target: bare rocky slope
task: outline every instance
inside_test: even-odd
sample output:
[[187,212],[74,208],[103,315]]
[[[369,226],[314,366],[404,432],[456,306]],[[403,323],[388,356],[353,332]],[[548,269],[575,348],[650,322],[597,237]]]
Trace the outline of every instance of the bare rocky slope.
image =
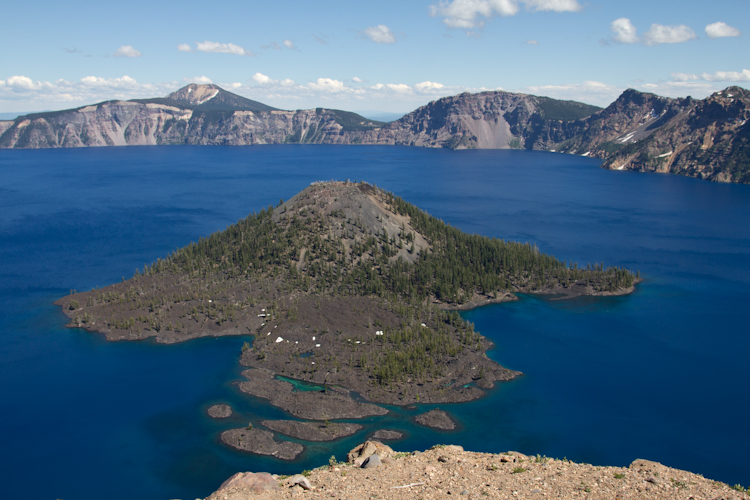
[[[745,500],[750,498],[745,489],[738,486],[734,488],[689,472],[671,468],[648,460],[636,460],[627,467],[596,466],[543,457],[529,457],[513,451],[497,454],[468,452],[457,446],[436,446],[424,452],[396,453],[387,446],[371,441],[357,447],[349,455],[347,463],[332,463],[301,475],[289,477],[272,476],[267,473],[239,473],[226,481],[208,500],[284,499],[289,498],[332,499],[372,498],[385,499],[417,499],[450,498],[538,499],[553,498],[561,499],[644,500],[668,499],[693,500]],[[375,454],[378,458],[369,461],[377,466],[361,467],[366,457]]]
[[750,183],[750,108],[750,92],[740,87],[730,87],[703,100],[666,98],[629,89],[605,110],[578,102],[499,91],[462,94],[437,100],[387,124],[344,111],[319,108],[308,110],[284,111],[239,96],[212,85],[191,84],[163,98],[105,102],[65,111],[32,114],[0,122],[0,148],[30,148],[141,145],[193,144],[202,145],[243,145],[293,143],[402,145],[459,149],[520,149],[552,151],[584,155],[604,159],[603,168],[680,174],[721,182]]

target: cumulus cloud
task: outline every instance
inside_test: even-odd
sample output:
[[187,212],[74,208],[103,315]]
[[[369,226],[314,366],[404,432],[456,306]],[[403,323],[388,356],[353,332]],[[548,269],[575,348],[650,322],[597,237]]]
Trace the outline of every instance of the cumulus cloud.
[[209,41],[205,41],[203,42],[197,42],[196,45],[198,51],[209,53],[223,53],[244,56],[253,56],[254,54],[249,50],[232,43],[224,43]]
[[522,0],[528,9],[536,11],[572,12],[576,12],[582,9],[582,6],[575,0]]
[[652,24],[650,29],[643,35],[643,40],[646,45],[650,45],[682,43],[697,38],[693,30],[686,25],[668,26],[657,24]]
[[189,44],[181,43],[183,44],[179,44],[177,47],[178,50],[184,52],[192,52],[193,50]]
[[337,93],[346,91],[347,89],[341,81],[335,79],[325,78],[318,78],[316,82],[309,83],[308,86],[313,89],[326,92]]
[[405,84],[387,84],[386,86],[388,89],[397,93],[403,94],[410,93],[412,92],[412,88],[409,86]]
[[628,18],[619,18],[611,23],[610,28],[613,34],[612,35],[613,40],[620,43],[638,43],[639,39],[637,35],[637,29]]
[[132,58],[141,57],[143,54],[132,46],[128,45],[123,45],[113,53],[115,57],[123,57]]
[[431,5],[429,9],[430,15],[443,17],[443,21],[448,27],[471,30],[483,27],[485,22],[483,18],[488,19],[496,15],[504,17],[513,16],[519,12],[521,3],[528,11],[578,12],[582,7],[577,0],[452,0],[450,1],[441,1],[436,5]]
[[365,36],[374,42],[380,44],[392,44],[396,42],[395,34],[385,25],[380,25],[366,28],[363,32],[364,36]]
[[380,83],[372,85],[362,85],[366,82],[359,77],[357,83],[354,78],[344,81],[328,77],[322,77],[306,83],[296,83],[289,79],[276,79],[257,73],[249,83],[234,91],[249,98],[285,109],[296,108],[306,109],[314,107],[332,107],[340,109],[363,109],[363,105],[372,109],[390,110],[396,108],[400,110],[414,109],[434,99],[467,91],[478,91],[489,90],[464,87],[449,87],[437,82],[425,81],[416,84],[398,83]]
[[674,81],[683,82],[693,81],[699,79],[699,76],[694,74],[682,73],[677,72],[669,74]]
[[292,41],[287,39],[283,41],[283,45],[288,48],[291,49],[296,49],[296,47]]
[[750,70],[744,69],[741,71],[717,71],[713,73],[701,73],[701,75],[684,73],[673,73],[670,75],[673,80],[679,82],[684,82],[700,80],[710,82],[745,82],[750,81]]
[[252,79],[257,83],[263,85],[267,84],[272,82],[271,78],[259,72],[258,72],[253,75]]
[[364,81],[356,76],[352,78],[352,82],[353,81],[357,83],[361,83]]
[[95,87],[109,87],[132,88],[137,86],[136,80],[126,75],[120,78],[114,78],[106,79],[101,77],[91,76],[84,77],[80,80],[83,85]]
[[174,91],[182,85],[178,82],[171,82],[152,84],[142,84],[127,75],[117,78],[104,78],[96,76],[87,76],[76,81],[70,81],[63,79],[59,79],[53,82],[37,81],[22,75],[15,75],[0,81],[0,107],[5,105],[9,108],[32,110],[49,109],[61,109],[108,100],[121,100],[162,96]]
[[444,85],[436,82],[426,81],[414,85],[415,89],[422,92],[430,90],[436,90],[444,88]]
[[533,40],[533,39],[531,40],[527,40],[525,43],[526,45],[537,46],[539,45],[539,42],[537,40]]
[[22,92],[36,90],[43,88],[45,85],[50,86],[49,82],[36,82],[29,78],[28,77],[19,75],[20,76],[12,76],[3,82],[3,86],[7,87],[17,92]]
[[730,26],[723,22],[716,22],[706,26],[705,31],[706,35],[710,38],[733,37],[737,37],[742,35],[739,29]]

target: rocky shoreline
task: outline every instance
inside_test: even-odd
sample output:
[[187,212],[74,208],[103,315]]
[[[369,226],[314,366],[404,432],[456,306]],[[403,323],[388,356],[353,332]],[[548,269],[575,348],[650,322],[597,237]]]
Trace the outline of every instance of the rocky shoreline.
[[273,476],[267,473],[237,473],[206,500],[254,500],[299,498],[324,499],[376,498],[381,500],[446,498],[456,496],[472,499],[486,498],[507,500],[555,498],[564,500],[581,499],[615,500],[749,500],[750,494],[693,473],[668,467],[656,462],[639,459],[634,461],[627,467],[598,466],[512,452],[496,453],[480,453],[465,451],[459,446],[436,446],[423,452],[397,453],[381,443],[366,442],[351,451],[346,463],[331,463],[306,472],[304,476]]
[[249,380],[239,383],[240,390],[248,394],[268,400],[271,405],[281,408],[299,418],[321,421],[343,419],[355,419],[386,414],[389,410],[373,404],[357,402],[350,397],[347,391],[343,394],[334,390],[316,391],[295,391],[291,383],[276,379],[273,372],[260,369],[244,370],[241,374]]

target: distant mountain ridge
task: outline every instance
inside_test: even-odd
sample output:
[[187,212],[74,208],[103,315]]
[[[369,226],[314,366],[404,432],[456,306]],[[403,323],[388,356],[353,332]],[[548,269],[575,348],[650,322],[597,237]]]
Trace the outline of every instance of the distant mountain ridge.
[[750,183],[750,92],[740,87],[730,87],[703,100],[666,98],[629,89],[605,109],[577,102],[499,91],[468,93],[438,99],[390,123],[371,120],[351,112],[321,108],[291,111],[280,110],[229,92],[215,85],[191,84],[163,98],[109,101],[70,110],[25,115],[10,121],[0,121],[0,148],[29,148],[175,144],[239,145],[294,143],[404,145],[458,149],[519,149],[551,151],[583,155],[604,159],[603,168],[681,174],[714,181]]

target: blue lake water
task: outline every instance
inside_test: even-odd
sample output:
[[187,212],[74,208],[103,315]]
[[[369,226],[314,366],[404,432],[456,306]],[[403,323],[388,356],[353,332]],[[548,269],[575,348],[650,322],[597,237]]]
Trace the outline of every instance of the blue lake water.
[[[339,458],[379,427],[403,430],[407,437],[392,446],[400,450],[424,449],[438,443],[454,443],[479,452],[514,450],[606,465],[626,465],[638,457],[654,460],[732,484],[749,485],[750,343],[750,186],[715,184],[689,178],[601,170],[594,159],[523,151],[451,151],[414,148],[289,145],[256,147],[142,147],[65,150],[0,151],[0,432],[3,438],[0,473],[7,497],[80,499],[119,498],[167,499],[204,497],[237,470],[287,473],[324,464],[333,453]],[[72,289],[85,290],[131,277],[135,269],[266,206],[288,198],[315,180],[346,179],[374,182],[465,231],[533,243],[560,259],[623,266],[640,271],[645,280],[631,296],[553,301],[533,296],[464,313],[497,347],[488,354],[502,364],[526,375],[496,388],[478,401],[460,405],[440,405],[460,423],[456,432],[438,432],[411,424],[412,417],[430,407],[413,410],[395,408],[386,416],[363,420],[363,431],[334,443],[310,444],[295,464],[236,452],[219,443],[220,431],[268,418],[284,418],[285,413],[238,391],[240,338],[204,339],[167,347],[150,342],[110,344],[97,335],[64,327],[67,319],[52,302]],[[227,401],[238,413],[227,422],[206,417],[207,406]]]

